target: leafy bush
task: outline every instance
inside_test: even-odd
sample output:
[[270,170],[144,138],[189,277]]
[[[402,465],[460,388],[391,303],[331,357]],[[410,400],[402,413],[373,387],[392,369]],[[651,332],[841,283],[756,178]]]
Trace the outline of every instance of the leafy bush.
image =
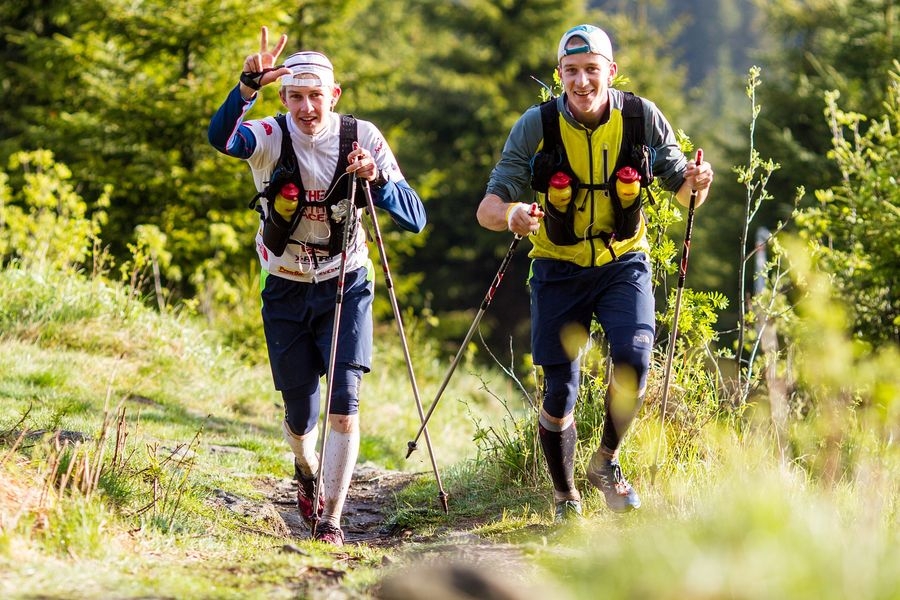
[[803,236],[821,259],[821,266],[830,273],[837,293],[849,310],[853,329],[859,338],[875,344],[900,342],[900,289],[896,284],[900,261],[900,188],[897,178],[900,161],[900,61],[895,60],[882,116],[872,117],[842,110],[839,105],[840,95],[835,90],[826,94],[826,116],[831,127],[833,147],[828,154],[840,171],[842,183],[828,189],[816,191],[817,205],[802,212],[797,220]]

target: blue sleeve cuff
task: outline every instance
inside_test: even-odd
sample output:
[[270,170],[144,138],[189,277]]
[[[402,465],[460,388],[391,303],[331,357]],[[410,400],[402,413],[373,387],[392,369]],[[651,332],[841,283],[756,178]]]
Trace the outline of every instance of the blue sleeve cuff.
[[398,225],[405,230],[415,233],[421,232],[427,221],[423,204],[415,191],[404,181],[399,182],[387,181],[383,186],[376,188],[372,187],[373,203],[376,207],[387,211]]

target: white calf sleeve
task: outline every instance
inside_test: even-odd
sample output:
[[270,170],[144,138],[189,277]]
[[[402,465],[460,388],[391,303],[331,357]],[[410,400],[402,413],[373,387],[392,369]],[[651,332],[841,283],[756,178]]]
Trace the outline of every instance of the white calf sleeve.
[[359,427],[353,427],[352,431],[348,433],[337,431],[333,429],[329,431],[323,459],[323,495],[325,504],[322,519],[339,526],[344,503],[350,486],[353,471],[357,460],[360,441]]
[[319,466],[319,458],[316,452],[316,446],[318,438],[318,426],[305,435],[297,435],[291,429],[286,420],[282,421],[282,430],[284,437],[294,454],[296,463],[304,477],[311,478],[317,474]]

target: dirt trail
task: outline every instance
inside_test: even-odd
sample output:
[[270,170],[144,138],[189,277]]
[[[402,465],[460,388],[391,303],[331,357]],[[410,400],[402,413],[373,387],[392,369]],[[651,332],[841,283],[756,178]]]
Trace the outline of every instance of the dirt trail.
[[[417,478],[419,474],[385,470],[368,463],[359,466],[355,469],[342,520],[346,544],[365,544],[379,547],[399,545],[410,533],[393,529],[386,524],[385,520],[394,495]],[[309,536],[309,529],[299,516],[296,505],[296,483],[288,478],[271,481],[271,486],[263,490],[273,504],[292,537],[306,540]]]
[[[387,521],[393,508],[394,495],[418,478],[420,474],[386,470],[366,462],[355,469],[342,520],[346,545],[364,545],[392,549],[391,558],[386,559],[386,572],[404,571],[404,577],[394,579],[404,586],[413,585],[412,590],[397,588],[392,596],[390,579],[383,589],[384,598],[402,598],[412,600],[421,592],[423,600],[433,600],[438,585],[445,592],[452,586],[473,586],[482,591],[494,589],[497,598],[525,598],[516,593],[515,583],[526,584],[516,574],[526,574],[529,570],[520,549],[510,544],[493,543],[472,533],[467,529],[473,524],[460,522],[458,530],[448,526],[429,536],[391,526]],[[266,495],[268,502],[261,505],[236,502],[232,509],[256,517],[272,529],[272,533],[298,540],[309,540],[309,530],[296,511],[296,483],[289,478],[271,478],[259,480],[257,488]],[[302,586],[304,595],[311,598],[359,598],[343,588],[340,582],[354,566],[349,554],[343,564],[346,570],[309,568],[304,572]],[[298,544],[285,543],[283,551],[305,553]],[[505,574],[497,579],[497,573]]]

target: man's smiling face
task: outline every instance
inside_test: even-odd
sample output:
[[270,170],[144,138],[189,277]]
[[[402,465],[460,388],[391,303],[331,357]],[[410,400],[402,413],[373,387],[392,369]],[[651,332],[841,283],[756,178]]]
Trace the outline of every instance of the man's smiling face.
[[[563,88],[567,95],[569,109],[578,120],[588,126],[596,126],[604,114],[608,104],[608,89],[617,71],[617,65],[598,54],[584,52],[563,56],[560,60],[559,73]],[[577,46],[577,41],[573,39],[572,44]]]
[[294,122],[303,133],[310,135],[317,133],[327,126],[327,116],[331,112],[340,95],[340,88],[329,86],[292,86],[284,86],[281,91],[281,98],[283,103],[292,117]]

